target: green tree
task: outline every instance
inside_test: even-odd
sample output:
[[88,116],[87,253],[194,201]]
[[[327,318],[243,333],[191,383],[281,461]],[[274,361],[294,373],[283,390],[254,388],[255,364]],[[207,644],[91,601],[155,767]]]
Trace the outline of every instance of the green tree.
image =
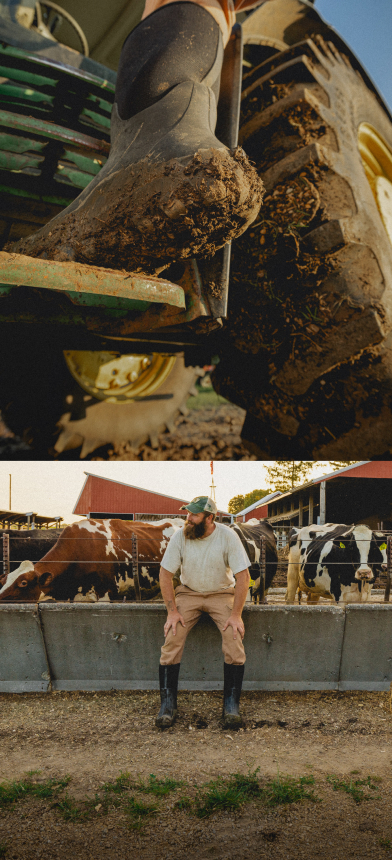
[[274,462],[272,466],[266,468],[267,477],[274,490],[279,490],[283,492],[287,491],[300,484],[305,482],[309,474],[315,465],[315,461],[295,461],[279,460]]
[[229,501],[228,508],[228,512],[235,514],[246,508],[255,502],[261,499],[270,493],[269,489],[264,490],[262,489],[256,489],[244,495],[238,495],[234,497]]
[[237,513],[242,510],[245,506],[244,501],[244,495],[237,495],[230,500],[228,506],[228,512],[233,514]]

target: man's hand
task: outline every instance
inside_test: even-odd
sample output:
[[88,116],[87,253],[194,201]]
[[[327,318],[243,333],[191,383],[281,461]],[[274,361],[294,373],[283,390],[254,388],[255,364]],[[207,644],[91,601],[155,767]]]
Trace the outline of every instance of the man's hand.
[[165,638],[171,628],[174,637],[176,634],[177,623],[181,623],[184,628],[186,626],[183,618],[176,608],[175,597],[173,586],[173,574],[162,567],[160,569],[160,585],[163,598],[167,608],[168,616],[164,628]]
[[236,575],[236,584],[234,594],[234,601],[232,611],[230,616],[223,627],[224,632],[230,625],[233,630],[233,639],[237,639],[237,631],[243,640],[245,631],[241,615],[248,591],[250,578],[248,569],[245,569]]
[[233,639],[237,639],[237,631],[243,640],[244,636],[245,630],[241,615],[236,614],[232,613],[226,622],[223,628],[223,633],[231,625],[233,632]]
[[172,631],[174,637],[176,634],[176,628],[178,623],[181,623],[183,627],[185,627],[185,623],[183,618],[176,608],[173,610],[168,612],[168,617],[166,622],[164,626],[164,633],[166,637],[171,627]]

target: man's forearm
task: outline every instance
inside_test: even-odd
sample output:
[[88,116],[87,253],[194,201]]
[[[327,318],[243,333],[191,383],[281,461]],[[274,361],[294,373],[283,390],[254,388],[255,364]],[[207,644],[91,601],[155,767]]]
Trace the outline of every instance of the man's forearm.
[[161,591],[163,599],[165,603],[168,613],[176,609],[175,596],[173,584],[173,577],[171,573],[162,567],[161,566],[159,578]]
[[241,615],[244,606],[248,591],[250,578],[248,569],[239,572],[236,576],[236,582],[234,594],[234,600],[232,614]]

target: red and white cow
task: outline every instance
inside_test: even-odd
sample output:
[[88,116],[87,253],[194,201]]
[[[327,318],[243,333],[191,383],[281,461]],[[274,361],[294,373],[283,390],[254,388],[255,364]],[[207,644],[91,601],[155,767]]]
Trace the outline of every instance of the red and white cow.
[[137,595],[132,564],[132,533],[138,537],[138,580],[142,599],[151,599],[159,594],[159,567],[170,538],[175,531],[184,526],[182,518],[160,520],[152,523],[117,520],[85,520],[66,527],[55,544],[38,563],[24,561],[17,569],[9,573],[0,590],[0,602],[34,602],[49,596],[59,601],[76,600],[117,600],[123,598],[135,599]]

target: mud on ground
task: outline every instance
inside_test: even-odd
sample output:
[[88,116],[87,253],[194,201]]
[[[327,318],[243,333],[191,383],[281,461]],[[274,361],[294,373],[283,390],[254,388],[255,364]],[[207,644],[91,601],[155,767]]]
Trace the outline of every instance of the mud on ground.
[[[93,800],[87,820],[65,820],[53,800],[26,799],[0,809],[1,856],[21,860],[33,858],[96,860],[175,858],[181,860],[287,858],[325,858],[329,860],[389,857],[392,852],[391,798],[392,720],[388,693],[280,693],[244,692],[242,706],[246,720],[244,729],[237,732],[223,730],[220,721],[222,693],[184,692],[179,693],[179,717],[174,728],[161,732],[153,725],[158,706],[158,692],[0,694],[1,780],[21,778],[27,771],[38,770],[32,780],[64,777],[68,773],[72,779],[59,798],[66,793],[79,805],[86,796]],[[237,772],[257,769],[262,784],[280,773],[298,777],[314,775],[316,783],[311,787],[319,801],[304,800],[288,805],[269,807],[261,799],[246,803],[238,812],[222,811],[204,819],[173,806],[184,794],[194,799],[197,785]],[[122,807],[109,806],[107,814],[99,791],[103,783],[114,779],[123,771],[146,780],[152,772],[159,779],[170,777],[185,783],[163,799],[130,791],[141,802],[157,802],[158,814],[146,818],[139,831],[132,829]],[[333,774],[346,783],[371,776],[374,789],[363,788],[364,799],[356,804],[350,792],[334,790],[326,776]]]
[[[196,407],[191,406],[187,415],[181,415],[176,419],[174,432],[165,431],[158,435],[158,447],[154,448],[149,444],[144,444],[136,452],[129,444],[119,445],[108,449],[107,459],[114,460],[257,460],[256,456],[249,453],[242,441],[240,435],[245,416],[245,411],[221,398],[212,391],[209,405],[204,405],[203,398]],[[188,404],[199,400],[195,397],[189,399]],[[92,459],[101,459],[93,455]]]
[[[127,443],[114,446],[110,444],[90,454],[86,460],[138,460],[142,461],[161,460],[257,460],[256,456],[250,453],[241,440],[241,431],[246,412],[212,391],[188,399],[188,415],[180,415],[174,420],[174,432],[165,430],[158,435],[158,447],[154,449],[150,443],[143,444],[136,450]],[[0,460],[34,459],[34,453],[19,438],[14,436],[2,420],[0,415]],[[64,452],[58,459],[79,459],[80,449]]]

